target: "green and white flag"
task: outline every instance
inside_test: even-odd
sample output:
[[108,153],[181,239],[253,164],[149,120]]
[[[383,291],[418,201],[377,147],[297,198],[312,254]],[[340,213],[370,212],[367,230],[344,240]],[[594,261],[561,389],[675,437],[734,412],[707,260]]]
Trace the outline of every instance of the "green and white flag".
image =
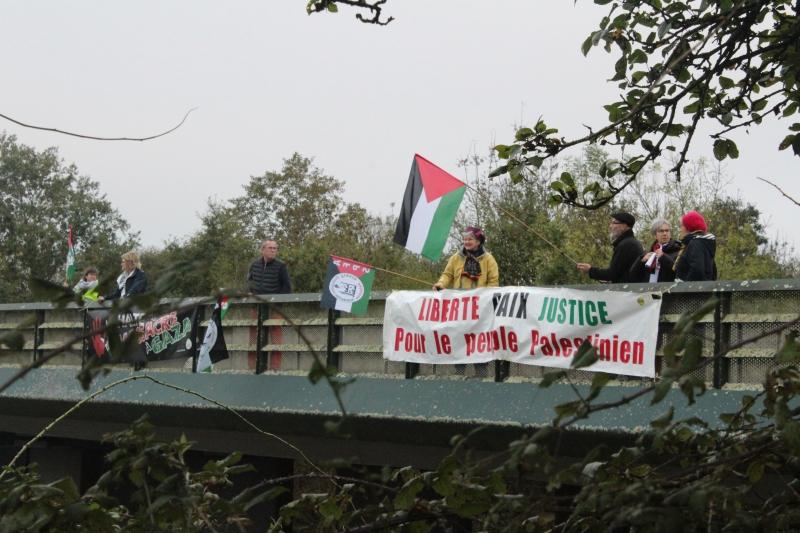
[[331,255],[328,264],[321,300],[321,307],[343,311],[358,315],[366,314],[376,270],[370,265],[349,259]]
[[214,308],[211,319],[206,329],[203,341],[199,349],[196,372],[201,372],[210,373],[213,369],[213,364],[228,358],[229,356],[222,329],[222,320],[228,309],[228,297],[222,297],[218,301]]
[[70,285],[74,278],[76,270],[75,252],[74,250],[72,234],[72,229],[71,224],[68,228],[68,238],[67,243],[68,247],[66,259],[65,273],[66,281]]
[[412,252],[417,253],[433,261],[437,261],[441,255],[457,212],[464,195],[466,187],[464,183],[418,154],[414,158],[395,233],[394,241]]

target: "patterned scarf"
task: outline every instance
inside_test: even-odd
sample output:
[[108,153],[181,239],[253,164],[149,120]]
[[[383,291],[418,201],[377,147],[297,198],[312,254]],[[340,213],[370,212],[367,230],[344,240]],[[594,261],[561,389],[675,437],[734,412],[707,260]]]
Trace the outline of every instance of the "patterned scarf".
[[462,253],[466,256],[464,267],[461,275],[470,279],[473,281],[477,281],[480,277],[481,273],[481,267],[478,258],[484,254],[483,246],[481,244],[473,253],[462,247]]

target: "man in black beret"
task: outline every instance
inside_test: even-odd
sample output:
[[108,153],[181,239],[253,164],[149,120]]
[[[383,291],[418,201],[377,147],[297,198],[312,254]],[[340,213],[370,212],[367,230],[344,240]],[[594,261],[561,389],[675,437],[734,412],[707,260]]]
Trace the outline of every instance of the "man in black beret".
[[632,266],[644,252],[641,244],[635,237],[632,231],[636,219],[628,212],[618,212],[611,215],[610,229],[613,248],[613,252],[610,265],[605,269],[598,268],[586,263],[577,263],[577,269],[589,275],[592,279],[614,283],[621,283],[644,282],[638,270],[631,271]]

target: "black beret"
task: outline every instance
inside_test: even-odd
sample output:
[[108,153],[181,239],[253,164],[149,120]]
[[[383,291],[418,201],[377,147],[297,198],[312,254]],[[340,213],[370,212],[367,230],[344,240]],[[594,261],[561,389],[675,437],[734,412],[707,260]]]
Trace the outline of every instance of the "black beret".
[[611,217],[619,222],[626,224],[631,227],[633,227],[635,223],[635,217],[629,213],[625,212],[616,212],[611,215]]

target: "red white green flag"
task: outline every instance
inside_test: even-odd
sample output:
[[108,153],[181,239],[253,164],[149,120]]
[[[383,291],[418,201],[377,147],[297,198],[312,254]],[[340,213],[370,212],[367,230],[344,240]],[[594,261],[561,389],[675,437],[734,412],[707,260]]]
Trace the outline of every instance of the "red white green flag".
[[228,309],[228,297],[223,296],[218,301],[214,308],[211,318],[206,329],[202,343],[199,348],[196,371],[201,372],[209,373],[213,371],[213,364],[228,358],[229,356],[224,337],[222,327],[222,320],[227,313]]
[[67,283],[71,283],[74,278],[76,270],[75,252],[74,250],[72,234],[72,229],[71,224],[68,228],[68,236],[67,243],[68,249],[66,258],[65,275]]
[[321,300],[321,307],[343,311],[358,315],[366,314],[376,270],[370,265],[349,259],[331,255],[328,264]]
[[399,217],[393,242],[403,245],[408,250],[434,261],[440,258],[457,212],[464,195],[466,188],[464,183],[418,154],[415,154]]

